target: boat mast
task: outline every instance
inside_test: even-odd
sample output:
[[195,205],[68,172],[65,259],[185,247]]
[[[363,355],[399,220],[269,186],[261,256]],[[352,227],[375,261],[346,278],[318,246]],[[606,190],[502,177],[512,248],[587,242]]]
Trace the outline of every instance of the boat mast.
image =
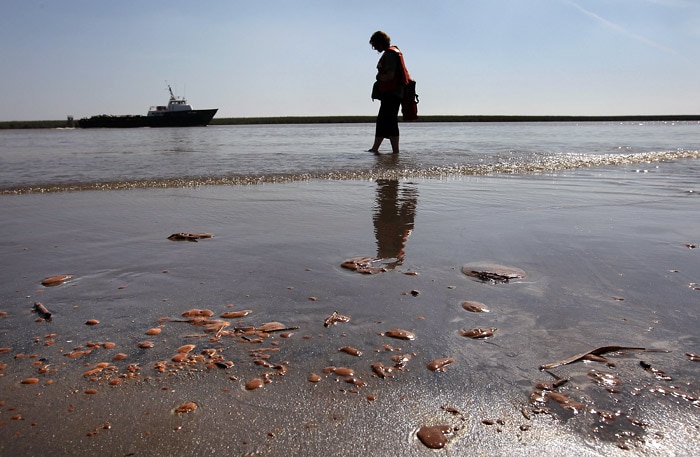
[[170,85],[166,82],[170,95],[170,101],[175,100],[175,97],[172,90]]

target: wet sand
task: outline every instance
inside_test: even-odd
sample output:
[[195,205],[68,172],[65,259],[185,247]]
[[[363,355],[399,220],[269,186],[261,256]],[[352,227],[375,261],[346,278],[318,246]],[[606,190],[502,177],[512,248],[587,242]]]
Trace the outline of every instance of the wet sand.
[[[690,355],[700,353],[698,306],[700,276],[697,163],[680,161],[641,172],[638,167],[594,168],[546,175],[477,177],[406,181],[316,181],[271,185],[2,196],[0,200],[3,262],[0,287],[0,453],[10,455],[318,455],[432,455],[442,444],[445,455],[690,455],[700,453],[699,365]],[[606,345],[660,350],[609,351],[594,360],[579,360],[544,371],[539,367]],[[372,271],[362,273],[341,265],[356,256],[371,259]],[[179,232],[213,234],[196,242],[167,238]],[[45,277],[73,275],[57,285],[42,286]],[[524,271],[524,277],[507,277],[498,265]],[[492,329],[491,336],[466,337],[471,329]],[[474,312],[464,301],[482,303],[486,311]],[[38,301],[51,313],[50,321],[34,307]],[[326,321],[335,312],[348,318]]]

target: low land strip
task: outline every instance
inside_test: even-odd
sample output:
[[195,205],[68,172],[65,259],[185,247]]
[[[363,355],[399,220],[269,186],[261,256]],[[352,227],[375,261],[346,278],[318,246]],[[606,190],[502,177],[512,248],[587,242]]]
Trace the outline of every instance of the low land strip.
[[[627,115],[593,116],[561,115],[547,116],[507,115],[424,115],[414,122],[649,122],[700,121],[700,115]],[[374,123],[376,116],[285,116],[281,117],[252,117],[214,118],[209,125],[240,125],[263,124],[313,124],[336,123]],[[76,124],[71,120],[35,120],[33,121],[10,121],[0,122],[0,129],[37,129],[70,128]]]

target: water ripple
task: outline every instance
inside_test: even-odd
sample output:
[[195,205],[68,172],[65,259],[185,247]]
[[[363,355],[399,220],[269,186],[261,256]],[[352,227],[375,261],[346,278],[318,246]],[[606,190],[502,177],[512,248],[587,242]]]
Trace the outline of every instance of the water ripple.
[[423,166],[419,165],[399,166],[392,161],[370,168],[345,169],[283,173],[251,174],[238,174],[116,180],[88,182],[51,183],[26,186],[17,186],[0,189],[0,195],[99,190],[118,190],[160,188],[176,188],[221,185],[235,186],[295,182],[313,180],[366,180],[420,178],[440,178],[473,175],[516,174],[533,174],[580,168],[607,166],[616,166],[700,158],[700,150],[679,150],[675,151],[647,152],[623,154],[585,154],[573,153],[551,154],[543,153],[505,159],[501,158],[492,162],[480,163]]

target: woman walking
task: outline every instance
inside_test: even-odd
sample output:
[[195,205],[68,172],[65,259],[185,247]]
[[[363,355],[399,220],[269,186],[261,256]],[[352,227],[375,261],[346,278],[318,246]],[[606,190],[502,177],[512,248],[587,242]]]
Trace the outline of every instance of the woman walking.
[[390,36],[382,31],[377,31],[371,36],[370,41],[371,46],[382,55],[377,65],[377,74],[372,93],[372,99],[379,99],[381,103],[377,118],[374,144],[368,152],[379,153],[379,148],[384,138],[389,138],[393,154],[399,154],[399,138],[398,115],[405,87],[410,79],[403,63],[403,58],[399,49],[391,44]]

